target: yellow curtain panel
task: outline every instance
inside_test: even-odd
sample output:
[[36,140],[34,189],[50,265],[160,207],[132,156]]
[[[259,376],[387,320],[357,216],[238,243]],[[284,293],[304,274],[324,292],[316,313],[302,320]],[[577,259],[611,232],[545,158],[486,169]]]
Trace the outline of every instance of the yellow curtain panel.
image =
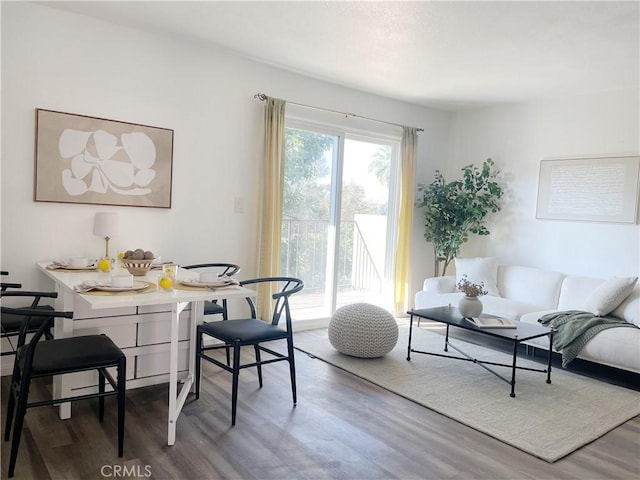
[[417,148],[417,128],[403,127],[403,135],[401,143],[401,177],[397,240],[397,245],[395,257],[395,308],[397,313],[406,312],[408,304],[411,278],[411,241],[413,225],[414,205],[414,190]]
[[[260,243],[258,265],[260,278],[270,277],[279,275],[280,269],[280,254],[282,207],[284,172],[284,130],[286,101],[277,98],[267,97],[265,109],[265,154],[261,174],[261,212],[259,229],[260,235]],[[259,302],[258,309],[262,319],[269,319],[271,315],[271,292],[267,284],[258,292]]]

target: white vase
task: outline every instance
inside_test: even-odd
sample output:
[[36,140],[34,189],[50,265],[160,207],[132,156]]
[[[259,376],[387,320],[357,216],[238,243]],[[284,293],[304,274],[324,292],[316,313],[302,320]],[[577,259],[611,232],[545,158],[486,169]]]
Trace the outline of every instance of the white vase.
[[483,307],[482,303],[478,297],[473,297],[464,295],[460,300],[458,306],[459,311],[462,316],[467,318],[470,317],[478,317],[482,313]]

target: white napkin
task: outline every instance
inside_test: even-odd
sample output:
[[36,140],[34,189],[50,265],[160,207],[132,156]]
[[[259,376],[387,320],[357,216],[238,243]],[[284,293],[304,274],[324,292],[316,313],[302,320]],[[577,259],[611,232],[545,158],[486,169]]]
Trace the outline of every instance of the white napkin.
[[[69,268],[70,266],[68,262],[64,261],[57,261],[53,260],[51,264],[47,265],[48,270],[49,269],[62,269]],[[91,261],[85,268],[90,269],[95,267],[95,262]]]
[[105,282],[87,280],[78,285],[75,285],[73,288],[75,292],[84,293],[93,290],[100,287],[111,287],[111,281],[103,281]]
[[229,286],[234,285],[239,285],[239,281],[226,275],[220,275],[216,281],[210,282],[201,282],[206,283],[209,288],[216,288]]
[[239,281],[237,279],[230,277],[227,275],[223,275],[218,278],[218,280],[222,283],[224,283],[224,285],[239,285]]
[[48,268],[52,269],[59,268],[66,268],[69,266],[68,262],[60,261],[53,261],[49,266],[48,264]]

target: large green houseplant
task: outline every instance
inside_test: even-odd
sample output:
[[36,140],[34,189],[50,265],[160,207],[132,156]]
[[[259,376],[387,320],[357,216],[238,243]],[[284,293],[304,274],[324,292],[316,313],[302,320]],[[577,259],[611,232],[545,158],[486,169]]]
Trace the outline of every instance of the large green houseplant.
[[427,185],[418,185],[418,191],[422,198],[417,200],[416,207],[424,209],[425,240],[432,243],[436,260],[434,276],[444,275],[451,261],[458,255],[460,248],[468,239],[470,234],[486,235],[490,233],[485,224],[486,214],[498,212],[501,208],[500,200],[504,192],[497,179],[499,171],[494,170],[494,162],[490,159],[486,159],[481,168],[471,165],[462,168],[463,178],[447,183],[440,171],[436,170],[434,181]]

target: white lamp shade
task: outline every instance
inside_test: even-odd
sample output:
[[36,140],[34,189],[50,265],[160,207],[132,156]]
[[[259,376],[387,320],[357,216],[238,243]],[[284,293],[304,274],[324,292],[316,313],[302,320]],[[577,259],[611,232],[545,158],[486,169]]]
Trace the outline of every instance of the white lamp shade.
[[95,214],[94,227],[93,234],[102,237],[112,237],[117,231],[117,213],[107,212],[99,212]]

